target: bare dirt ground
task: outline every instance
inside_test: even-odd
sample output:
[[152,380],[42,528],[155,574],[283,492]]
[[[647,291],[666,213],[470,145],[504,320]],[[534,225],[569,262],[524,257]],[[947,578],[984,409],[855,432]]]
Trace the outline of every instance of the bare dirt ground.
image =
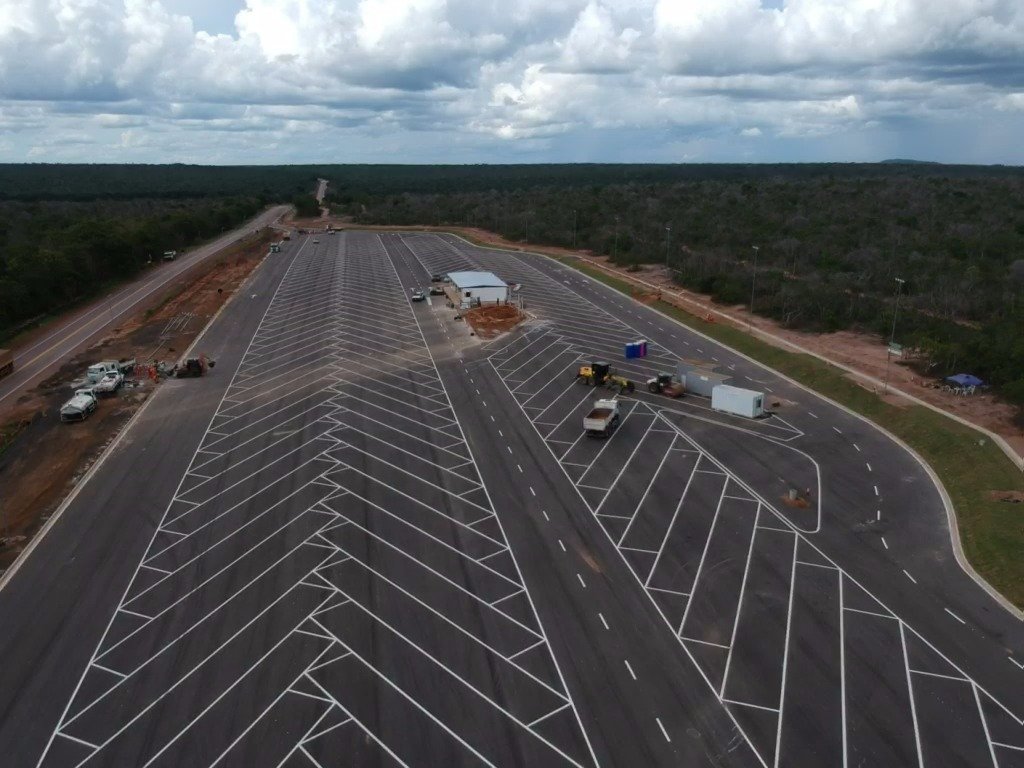
[[516,307],[512,305],[485,305],[468,310],[462,313],[463,318],[471,327],[476,336],[483,340],[491,340],[501,334],[509,331],[525,319],[525,315]]
[[[0,433],[9,439],[0,439],[0,572],[7,568],[138,409],[160,384],[148,377],[148,364],[159,361],[172,365],[263,258],[269,242],[277,239],[277,233],[266,231],[234,245],[179,278],[103,340],[66,363],[57,373],[21,397],[0,426]],[[100,401],[96,412],[84,422],[63,425],[59,419],[59,407],[72,395],[71,382],[81,377],[89,364],[101,360],[123,360],[136,359],[139,364],[120,391]]]

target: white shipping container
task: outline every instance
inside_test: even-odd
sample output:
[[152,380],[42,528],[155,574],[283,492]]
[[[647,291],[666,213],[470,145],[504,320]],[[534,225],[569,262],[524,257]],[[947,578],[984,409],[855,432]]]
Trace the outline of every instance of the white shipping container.
[[764,414],[764,397],[763,393],[720,383],[712,389],[712,409],[749,418],[756,418]]

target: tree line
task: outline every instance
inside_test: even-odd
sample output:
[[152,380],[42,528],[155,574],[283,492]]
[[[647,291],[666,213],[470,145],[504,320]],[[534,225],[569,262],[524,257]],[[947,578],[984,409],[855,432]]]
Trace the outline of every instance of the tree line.
[[237,226],[261,210],[264,202],[257,198],[241,197],[213,200],[106,202],[80,203],[56,202],[0,202],[0,339],[11,336],[34,321],[73,305],[139,273],[152,261],[158,261],[165,250],[179,250]]
[[681,178],[670,182],[637,180],[602,184],[600,173],[591,184],[515,187],[512,177],[489,189],[449,191],[446,181],[432,191],[382,190],[332,181],[327,200],[334,210],[364,224],[479,226],[520,242],[584,248],[610,257],[620,265],[667,264],[679,284],[707,294],[721,304],[744,305],[791,328],[825,332],[848,329],[872,332],[887,341],[900,291],[896,341],[919,352],[921,373],[940,376],[967,370],[993,383],[1006,398],[1024,406],[1024,169],[878,164],[839,166],[745,166],[678,166]]

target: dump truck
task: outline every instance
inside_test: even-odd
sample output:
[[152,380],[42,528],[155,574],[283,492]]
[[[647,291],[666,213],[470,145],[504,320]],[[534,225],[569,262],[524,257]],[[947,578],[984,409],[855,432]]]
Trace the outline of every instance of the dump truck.
[[84,421],[92,413],[96,410],[97,404],[97,400],[95,395],[91,389],[80,389],[75,392],[74,396],[63,405],[60,409],[60,418],[62,422],[69,422]]
[[14,369],[14,359],[13,354],[10,350],[0,349],[0,378],[1,378],[12,373]]
[[590,411],[583,419],[583,426],[587,435],[597,437],[607,437],[612,434],[619,422],[620,416],[618,401],[615,397],[611,399],[599,399],[594,402]]
[[660,394],[669,397],[676,398],[683,396],[686,386],[671,373],[659,373],[656,377],[652,378],[647,381],[647,390],[653,394]]
[[763,393],[723,384],[714,387],[712,391],[712,398],[711,405],[713,410],[749,418],[756,418],[764,414],[764,397]]
[[191,356],[184,358],[176,364],[171,374],[176,378],[183,378],[200,377],[206,374],[208,370],[215,367],[215,361],[209,359],[203,354],[196,356]]
[[584,384],[592,386],[605,386],[611,388],[616,388],[631,394],[635,389],[635,384],[630,380],[614,371],[607,362],[593,362],[578,368],[576,379]]

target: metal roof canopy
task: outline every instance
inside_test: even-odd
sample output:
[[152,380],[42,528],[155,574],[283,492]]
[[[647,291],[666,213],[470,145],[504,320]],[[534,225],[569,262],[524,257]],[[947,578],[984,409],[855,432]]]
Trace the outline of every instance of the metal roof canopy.
[[449,280],[461,290],[486,287],[507,288],[507,284],[491,272],[483,271],[462,271],[448,273]]

